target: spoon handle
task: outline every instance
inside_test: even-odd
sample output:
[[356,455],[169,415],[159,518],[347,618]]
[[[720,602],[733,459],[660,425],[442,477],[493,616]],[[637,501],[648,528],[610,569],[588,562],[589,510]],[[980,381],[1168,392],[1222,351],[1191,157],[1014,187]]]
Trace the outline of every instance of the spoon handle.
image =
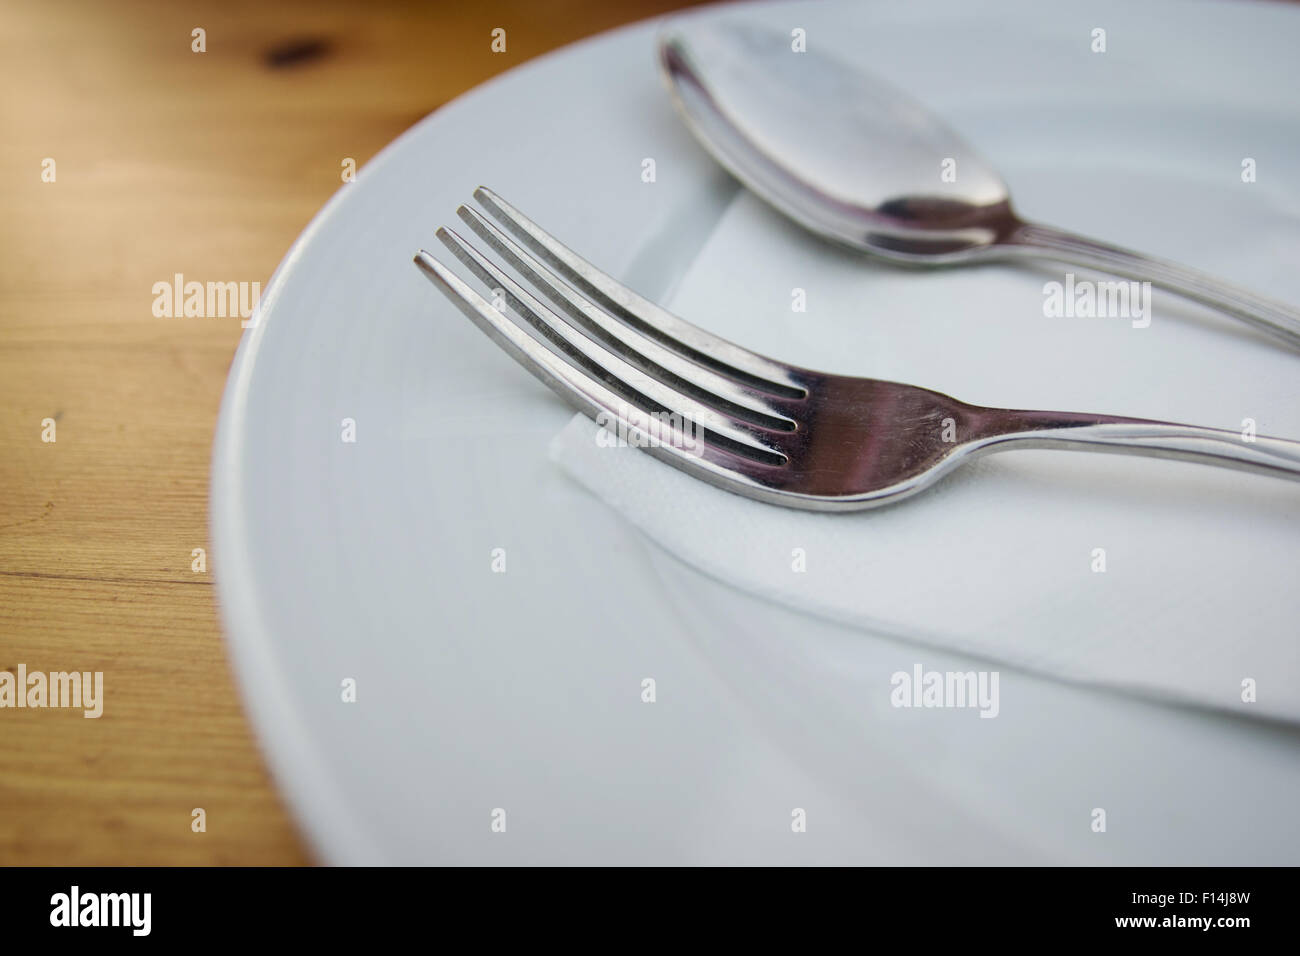
[[1010,251],[1036,255],[1062,262],[1099,270],[1134,280],[1145,281],[1240,319],[1296,349],[1300,349],[1300,311],[1277,301],[1260,296],[1184,266],[1046,226],[1026,222],[1017,228],[1005,242],[1004,248]]

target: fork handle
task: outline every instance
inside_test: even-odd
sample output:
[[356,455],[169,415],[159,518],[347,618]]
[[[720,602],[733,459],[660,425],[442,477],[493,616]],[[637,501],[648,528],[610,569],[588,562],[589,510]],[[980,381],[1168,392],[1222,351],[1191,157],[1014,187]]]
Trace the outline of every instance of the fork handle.
[[1188,267],[1047,226],[1025,222],[1011,234],[1003,248],[1110,273],[1134,280],[1146,281],[1189,299],[1214,308],[1248,323],[1293,348],[1300,349],[1300,311],[1287,305],[1240,288]]
[[1189,461],[1300,481],[1300,442],[1264,436],[1245,437],[1248,433],[1148,420],[1052,412],[984,410],[989,413],[978,426],[984,434],[983,446],[989,450],[1034,447],[1135,454]]

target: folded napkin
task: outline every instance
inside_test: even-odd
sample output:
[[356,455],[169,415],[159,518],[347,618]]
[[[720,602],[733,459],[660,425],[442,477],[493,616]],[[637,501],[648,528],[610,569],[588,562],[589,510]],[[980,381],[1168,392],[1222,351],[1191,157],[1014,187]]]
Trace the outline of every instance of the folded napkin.
[[[892,638],[947,649],[1037,673],[1260,717],[1300,722],[1300,485],[1187,463],[1064,451],[1011,451],[968,463],[933,489],[892,507],[850,514],[805,513],[758,503],[705,485],[633,448],[597,443],[595,423],[578,415],[552,443],[554,461],[668,551],[714,578],[767,599]],[[1066,267],[991,266],[932,272],[899,271],[829,247],[740,193],[666,304],[683,317],[756,351],[803,366],[909,382],[984,405],[1121,414],[1236,429],[1300,439],[1300,359],[1230,322],[1154,290],[1149,327],[1125,317],[1049,317],[1044,285],[1065,280]],[[1295,241],[1263,231],[1249,250],[1199,248],[1195,236],[1215,233],[1211,223],[1194,233],[1172,226],[1150,237],[1165,254],[1205,266],[1227,262],[1235,279],[1275,295],[1297,297],[1285,261]],[[1100,278],[1078,271],[1073,281]]]

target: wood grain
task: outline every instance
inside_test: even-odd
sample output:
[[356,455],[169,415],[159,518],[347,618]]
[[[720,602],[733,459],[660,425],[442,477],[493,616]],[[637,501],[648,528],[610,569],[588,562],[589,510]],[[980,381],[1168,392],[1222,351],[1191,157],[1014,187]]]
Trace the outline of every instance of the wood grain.
[[[225,378],[241,332],[238,318],[154,318],[152,286],[179,273],[196,280],[265,282],[302,227],[338,187],[345,156],[362,165],[392,138],[440,105],[492,75],[579,37],[683,5],[671,0],[464,3],[211,2],[0,3],[0,180],[5,221],[0,252],[0,670],[104,672],[104,716],[86,720],[79,710],[0,709],[0,864],[299,864],[310,860],[265,770],[229,672],[215,610],[212,570],[192,571],[192,550],[208,547],[207,494],[211,442]],[[507,53],[490,51],[492,28],[507,29]],[[192,809],[206,810],[206,832],[191,831]],[[206,52],[191,51],[194,28],[206,30]],[[41,181],[44,159],[55,160],[55,182]],[[44,419],[56,420],[55,442],[42,441]]]

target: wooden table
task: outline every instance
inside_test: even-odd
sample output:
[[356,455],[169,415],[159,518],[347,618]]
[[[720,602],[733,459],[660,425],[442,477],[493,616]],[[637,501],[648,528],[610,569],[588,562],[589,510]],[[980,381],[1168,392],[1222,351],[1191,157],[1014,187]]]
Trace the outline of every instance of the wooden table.
[[[0,5],[0,187],[5,221],[0,252],[0,671],[103,671],[104,711],[96,720],[75,709],[0,709],[0,864],[298,864],[310,859],[269,779],[232,682],[216,615],[206,519],[210,448],[225,378],[241,332],[238,318],[157,318],[152,286],[179,273],[197,280],[265,282],[302,227],[338,187],[344,158],[363,164],[387,142],[446,101],[490,76],[582,36],[683,5],[679,0],[446,3],[97,2],[37,3],[4,0]],[[491,52],[491,31],[506,29],[506,53]],[[195,808],[206,811],[205,831],[191,828]],[[205,549],[206,570],[195,570],[195,549]],[[204,30],[204,52],[195,52],[194,29]]]

